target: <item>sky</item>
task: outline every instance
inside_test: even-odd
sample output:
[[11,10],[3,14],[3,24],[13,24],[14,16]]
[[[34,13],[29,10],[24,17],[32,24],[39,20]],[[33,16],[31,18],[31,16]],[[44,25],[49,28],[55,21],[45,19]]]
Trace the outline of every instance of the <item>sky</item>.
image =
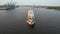
[[47,6],[60,6],[60,0],[0,0],[0,5],[2,5],[8,2],[14,1],[15,2],[20,5],[36,5]]

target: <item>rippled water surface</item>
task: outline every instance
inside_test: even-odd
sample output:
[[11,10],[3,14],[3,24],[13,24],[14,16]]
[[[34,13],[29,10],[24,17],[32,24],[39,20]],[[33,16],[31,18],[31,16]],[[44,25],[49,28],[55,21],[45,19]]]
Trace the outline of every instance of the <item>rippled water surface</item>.
[[27,17],[27,12],[29,7],[20,7],[15,9],[9,10],[0,10],[0,33],[4,34],[8,33],[6,34],[41,34],[39,33],[44,34],[55,34],[60,32],[60,11],[55,10],[51,9],[37,8],[32,9],[34,10],[34,12],[36,21],[34,25],[35,26],[30,27],[32,26],[29,26],[26,22],[26,17],[27,19],[26,15]]

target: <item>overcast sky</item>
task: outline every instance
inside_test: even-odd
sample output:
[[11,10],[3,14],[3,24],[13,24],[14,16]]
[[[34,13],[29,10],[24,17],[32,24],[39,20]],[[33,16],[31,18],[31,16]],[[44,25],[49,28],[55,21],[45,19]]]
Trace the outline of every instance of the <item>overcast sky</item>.
[[[39,5],[48,6],[46,5],[51,6],[60,6],[60,0],[12,0],[15,2],[20,5],[33,5],[31,4],[37,5]],[[0,5],[2,5],[8,2],[13,1],[11,0],[0,0]]]

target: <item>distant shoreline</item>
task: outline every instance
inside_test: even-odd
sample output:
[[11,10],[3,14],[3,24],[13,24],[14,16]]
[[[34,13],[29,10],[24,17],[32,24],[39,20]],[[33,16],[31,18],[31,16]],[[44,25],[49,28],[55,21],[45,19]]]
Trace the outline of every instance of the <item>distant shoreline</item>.
[[[60,6],[41,6],[29,5],[21,5],[18,7],[29,7],[40,8],[52,9],[56,9],[60,10]],[[0,10],[4,10],[5,8],[5,6],[1,6],[0,4]]]
[[33,6],[35,8],[41,8],[52,9],[60,10],[60,6],[41,6],[29,5],[22,5],[19,7],[32,7]]

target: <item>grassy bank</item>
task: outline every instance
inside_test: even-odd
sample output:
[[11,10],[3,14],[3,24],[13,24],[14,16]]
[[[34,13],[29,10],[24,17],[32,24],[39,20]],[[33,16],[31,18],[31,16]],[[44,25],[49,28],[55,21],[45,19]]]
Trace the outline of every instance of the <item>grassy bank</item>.
[[56,7],[52,6],[54,7],[47,7],[47,9],[55,9],[60,10],[60,7]]

